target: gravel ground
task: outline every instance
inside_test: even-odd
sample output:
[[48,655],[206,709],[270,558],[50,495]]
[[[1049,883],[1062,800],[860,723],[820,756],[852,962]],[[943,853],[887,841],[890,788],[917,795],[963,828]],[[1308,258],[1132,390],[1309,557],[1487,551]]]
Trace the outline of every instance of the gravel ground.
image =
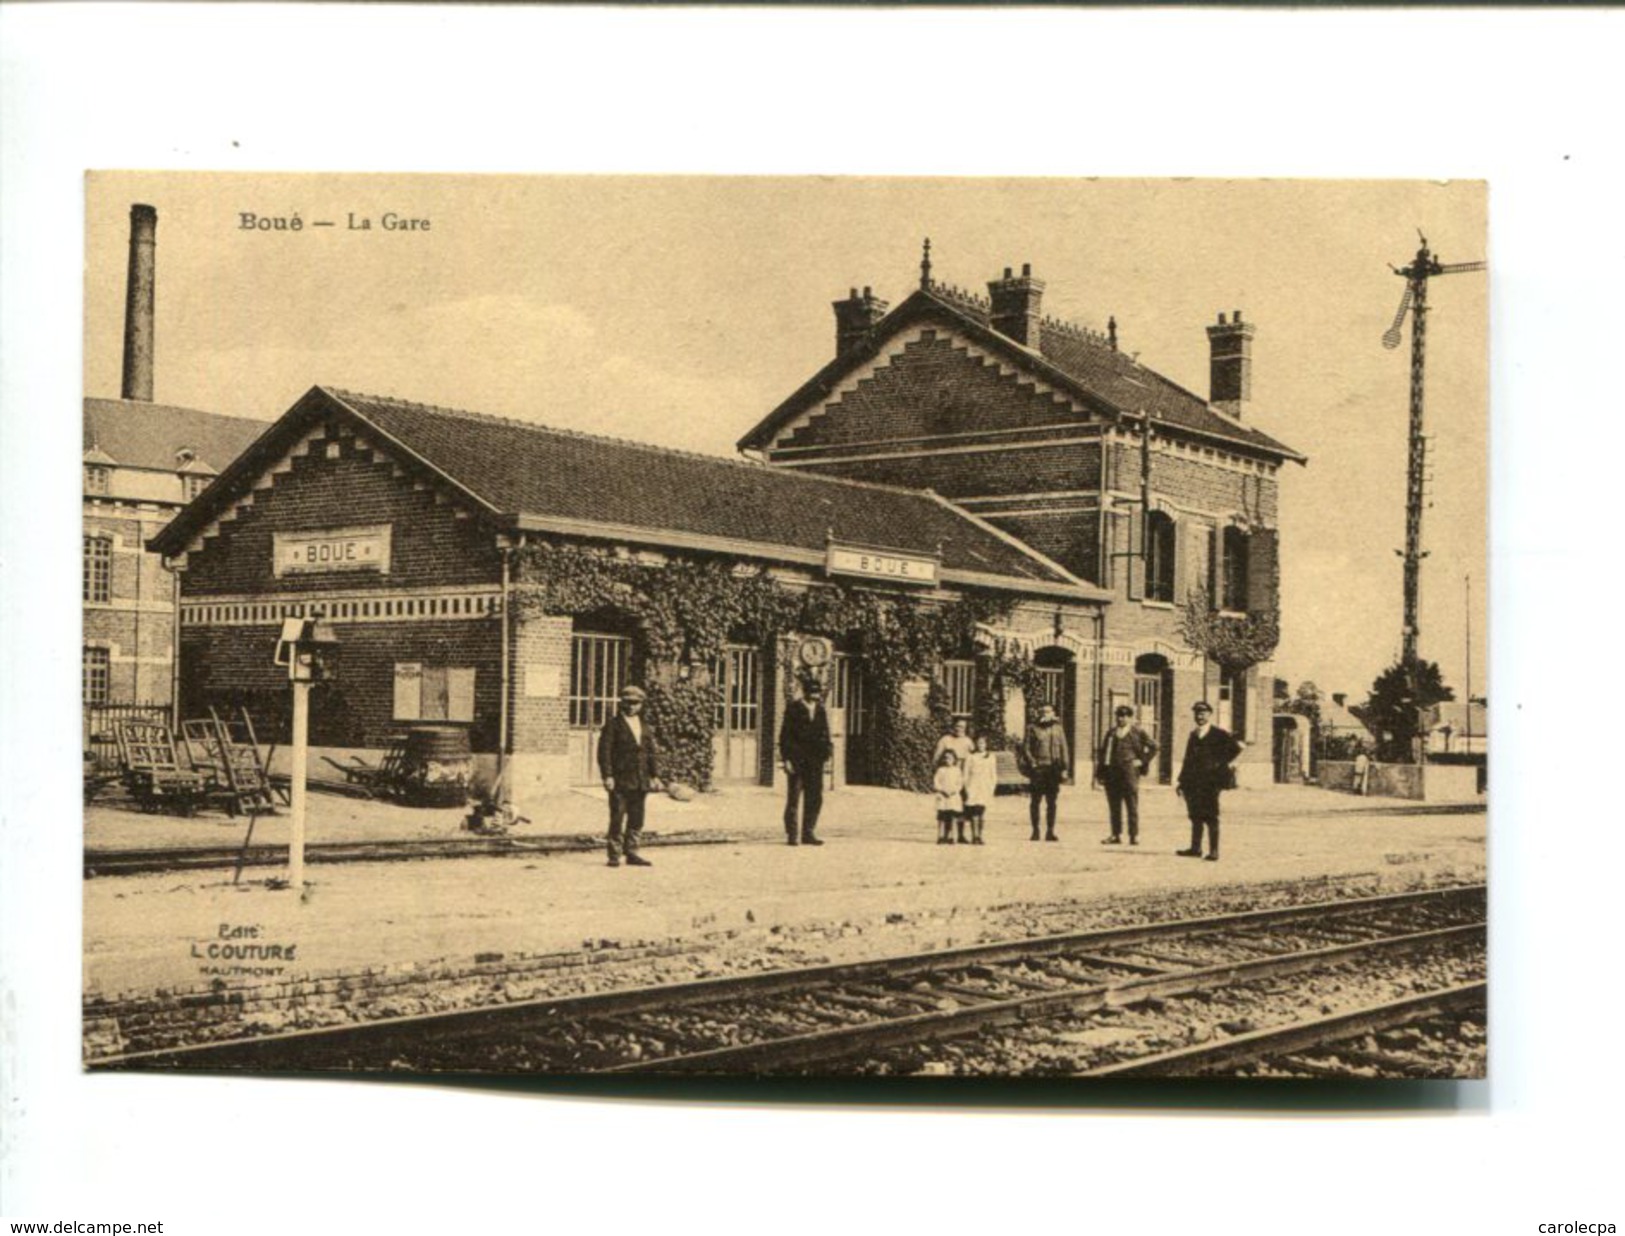
[[[755,828],[754,836],[730,845],[650,850],[654,868],[607,870],[596,856],[447,860],[312,868],[307,898],[212,873],[100,879],[85,883],[85,975],[87,1039],[96,1039],[96,1023],[144,1000],[169,1006],[140,1033],[120,1026],[127,1049],[206,1038],[918,951],[1002,939],[1483,880],[1485,818],[1480,814],[1350,815],[1347,796],[1282,786],[1229,800],[1225,860],[1217,865],[1179,859],[1175,800],[1148,802],[1142,847],[1101,847],[1097,797],[1079,791],[1063,797],[1061,845],[1028,844],[1021,801],[998,800],[983,848],[936,847],[922,798],[890,791],[847,791],[831,797],[824,849],[789,849],[773,842],[772,796],[756,793],[693,816],[696,828]],[[325,990],[295,1003],[255,998],[258,979],[209,979],[197,951],[245,927],[256,941],[297,945],[295,957],[270,984],[297,978],[330,978]],[[185,1005],[165,993],[207,991],[212,982],[220,994]],[[562,951],[580,964],[556,964]]]

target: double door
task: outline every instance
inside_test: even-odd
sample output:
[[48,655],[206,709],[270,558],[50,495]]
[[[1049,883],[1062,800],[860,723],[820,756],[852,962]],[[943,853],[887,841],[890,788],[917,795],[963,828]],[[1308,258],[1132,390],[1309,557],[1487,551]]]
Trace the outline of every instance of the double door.
[[713,779],[718,782],[757,782],[760,777],[761,708],[761,673],[760,656],[757,648],[729,644],[710,664],[712,682],[719,692],[714,718]]

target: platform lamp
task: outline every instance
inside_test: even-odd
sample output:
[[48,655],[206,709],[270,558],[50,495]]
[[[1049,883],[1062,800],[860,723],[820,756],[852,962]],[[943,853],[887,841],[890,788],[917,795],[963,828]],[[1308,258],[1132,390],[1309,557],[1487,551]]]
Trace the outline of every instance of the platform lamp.
[[319,611],[309,617],[284,619],[273,663],[287,668],[293,691],[290,797],[290,848],[287,883],[290,888],[302,891],[304,886],[304,863],[308,737],[309,693],[312,684],[331,679],[339,640],[330,625]]

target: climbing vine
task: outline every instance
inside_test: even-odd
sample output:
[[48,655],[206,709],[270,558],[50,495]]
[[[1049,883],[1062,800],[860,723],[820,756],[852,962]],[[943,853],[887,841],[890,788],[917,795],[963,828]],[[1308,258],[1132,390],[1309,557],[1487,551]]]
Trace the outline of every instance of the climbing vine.
[[[519,616],[612,613],[629,624],[644,666],[650,719],[661,735],[670,776],[704,787],[712,777],[712,725],[719,694],[709,681],[709,662],[734,638],[767,648],[788,632],[842,638],[862,669],[866,686],[870,775],[883,785],[929,785],[931,748],[948,724],[947,698],[938,686],[927,692],[924,716],[906,716],[905,683],[929,676],[942,657],[961,655],[973,646],[977,624],[1003,620],[1014,605],[1010,599],[978,594],[940,605],[831,582],[793,589],[761,569],[740,571],[728,560],[666,557],[658,561],[572,544],[537,543],[517,551],[513,604]],[[1005,676],[1019,674],[1017,658],[1000,658]]]
[[1196,588],[1191,591],[1179,618],[1178,631],[1192,650],[1230,670],[1239,671],[1268,660],[1273,656],[1280,637],[1279,612],[1273,607],[1236,615],[1213,610],[1206,589]]

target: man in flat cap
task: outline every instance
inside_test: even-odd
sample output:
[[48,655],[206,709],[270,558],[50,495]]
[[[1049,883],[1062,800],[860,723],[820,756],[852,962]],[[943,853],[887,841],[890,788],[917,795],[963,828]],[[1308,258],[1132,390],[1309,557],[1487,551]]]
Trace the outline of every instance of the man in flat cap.
[[606,723],[600,735],[597,756],[601,777],[609,798],[608,866],[621,866],[623,853],[626,865],[645,867],[653,865],[638,852],[644,822],[646,793],[662,788],[658,773],[658,748],[651,730],[641,716],[646,694],[641,688],[630,684],[620,692],[620,711]]
[[1204,824],[1209,838],[1207,861],[1217,861],[1219,857],[1220,823],[1219,795],[1232,784],[1234,765],[1242,750],[1241,744],[1226,730],[1211,724],[1213,710],[1207,701],[1199,700],[1193,706],[1194,728],[1187,741],[1183,763],[1177,779],[1177,792],[1185,801],[1191,828],[1191,847],[1177,852],[1180,856],[1201,857]]
[[801,683],[800,697],[787,703],[779,735],[779,749],[787,779],[787,797],[783,819],[788,844],[823,845],[815,832],[822,805],[824,767],[833,754],[833,743],[828,714],[822,702],[822,687],[817,679],[809,677]]
[[1126,813],[1129,845],[1138,845],[1139,820],[1138,791],[1140,777],[1146,773],[1159,748],[1154,740],[1134,722],[1134,709],[1126,704],[1115,708],[1115,723],[1102,740],[1097,755],[1095,776],[1106,792],[1110,819],[1110,832],[1102,844],[1122,844],[1123,818]]

